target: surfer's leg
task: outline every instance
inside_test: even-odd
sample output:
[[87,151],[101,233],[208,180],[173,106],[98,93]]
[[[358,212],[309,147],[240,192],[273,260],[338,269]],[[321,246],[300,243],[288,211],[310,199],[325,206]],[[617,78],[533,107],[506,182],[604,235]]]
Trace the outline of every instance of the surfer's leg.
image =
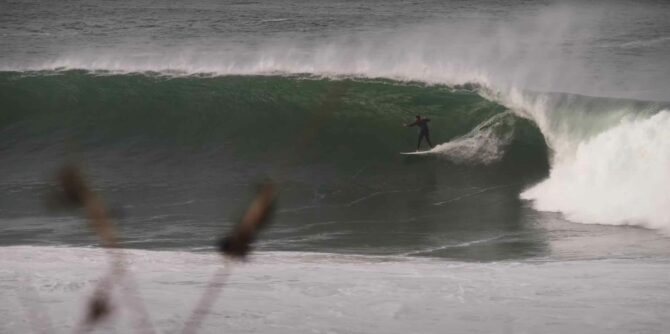
[[425,136],[426,140],[432,150],[433,146],[430,139],[429,133],[426,133]]
[[420,133],[418,140],[417,148],[417,152],[420,148],[421,142],[424,136],[424,133]]

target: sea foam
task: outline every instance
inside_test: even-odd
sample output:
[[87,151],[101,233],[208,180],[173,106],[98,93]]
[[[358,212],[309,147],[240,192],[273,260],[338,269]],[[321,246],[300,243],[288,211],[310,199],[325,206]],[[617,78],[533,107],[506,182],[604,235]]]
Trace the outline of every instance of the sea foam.
[[[220,297],[205,319],[200,333],[240,332],[307,333],[343,332],[372,333],[513,332],[565,333],[570,332],[611,333],[613,328],[621,332],[661,332],[670,325],[670,319],[657,311],[668,307],[670,283],[666,280],[669,263],[650,260],[604,260],[544,262],[463,263],[420,258],[354,256],[329,254],[272,252],[256,254],[249,262],[234,268]],[[0,332],[14,333],[31,331],[70,332],[82,319],[85,304],[108,265],[104,249],[96,249],[16,246],[0,248]],[[180,331],[215,270],[223,264],[217,254],[198,254],[186,252],[126,250],[129,276],[147,309],[154,327],[160,332]],[[115,288],[112,301],[115,313],[102,326],[106,332],[133,332],[138,315],[129,311],[128,299]]]
[[638,118],[632,115],[621,120],[619,124],[577,144],[573,152],[563,150],[556,156],[548,179],[522,193],[521,197],[532,201],[537,210],[562,212],[568,219],[579,222],[617,225],[630,224],[660,229],[670,234],[670,136],[670,113],[666,110],[649,117]]

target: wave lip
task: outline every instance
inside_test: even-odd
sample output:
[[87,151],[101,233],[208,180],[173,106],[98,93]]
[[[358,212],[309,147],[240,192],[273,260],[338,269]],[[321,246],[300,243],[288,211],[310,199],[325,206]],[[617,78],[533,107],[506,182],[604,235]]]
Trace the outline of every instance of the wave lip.
[[670,235],[670,192],[670,131],[670,111],[664,110],[646,119],[632,118],[625,118],[617,125],[579,144],[573,156],[563,156],[555,160],[548,179],[521,193],[523,199],[532,200],[535,210],[562,212],[567,219],[578,222],[613,225],[637,225],[660,230]]

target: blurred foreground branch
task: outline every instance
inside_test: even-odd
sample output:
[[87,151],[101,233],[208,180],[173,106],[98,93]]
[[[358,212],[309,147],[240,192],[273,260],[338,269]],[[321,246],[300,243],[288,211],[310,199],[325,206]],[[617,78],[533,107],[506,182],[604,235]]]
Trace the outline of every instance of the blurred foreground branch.
[[109,273],[100,280],[89,302],[81,331],[88,331],[111,314],[113,309],[110,302],[111,292],[115,285],[121,285],[125,273],[126,278],[124,287],[132,291],[123,291],[128,299],[128,304],[139,317],[138,326],[144,332],[154,332],[148,319],[148,315],[138,294],[126,272],[123,252],[118,249],[118,238],[116,229],[112,223],[107,210],[102,200],[91,190],[78,167],[68,164],[59,171],[58,178],[62,192],[62,203],[72,207],[82,207],[88,220],[89,225],[100,238],[102,246],[109,249],[108,253],[111,258],[111,267]]
[[193,334],[197,332],[202,322],[220,294],[221,290],[225,284],[225,281],[231,272],[234,260],[244,260],[250,251],[252,243],[254,242],[258,234],[269,222],[273,215],[277,194],[275,186],[272,183],[268,182],[261,186],[255,198],[254,198],[239,224],[235,226],[231,233],[222,238],[218,243],[219,250],[223,256],[224,263],[222,267],[219,267],[209,282],[205,291],[198,302],[193,312],[186,323],[182,332],[185,334]]

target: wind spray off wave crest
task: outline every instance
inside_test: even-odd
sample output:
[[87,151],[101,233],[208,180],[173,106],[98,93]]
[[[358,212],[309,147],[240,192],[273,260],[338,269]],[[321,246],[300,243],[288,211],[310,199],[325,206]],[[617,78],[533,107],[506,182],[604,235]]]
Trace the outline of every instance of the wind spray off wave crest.
[[[120,73],[155,72],[182,75],[202,74],[227,75],[308,74],[328,77],[351,76],[369,78],[385,78],[451,85],[477,83],[487,86],[519,86],[552,91],[580,85],[586,80],[580,74],[585,72],[581,60],[570,61],[569,67],[555,56],[564,53],[563,47],[568,39],[580,36],[577,32],[589,29],[593,18],[563,7],[551,7],[532,17],[517,16],[506,22],[497,22],[481,18],[432,21],[402,26],[401,29],[328,33],[317,39],[299,34],[288,37],[261,38],[243,42],[226,40],[192,41],[147,47],[145,42],[131,39],[114,45],[91,48],[68,48],[34,57],[21,57],[11,61],[0,59],[0,69],[7,71],[40,70],[69,70],[76,69]],[[567,75],[566,71],[580,78],[567,83],[557,78]],[[582,39],[570,41],[577,49],[569,52],[581,54]]]

